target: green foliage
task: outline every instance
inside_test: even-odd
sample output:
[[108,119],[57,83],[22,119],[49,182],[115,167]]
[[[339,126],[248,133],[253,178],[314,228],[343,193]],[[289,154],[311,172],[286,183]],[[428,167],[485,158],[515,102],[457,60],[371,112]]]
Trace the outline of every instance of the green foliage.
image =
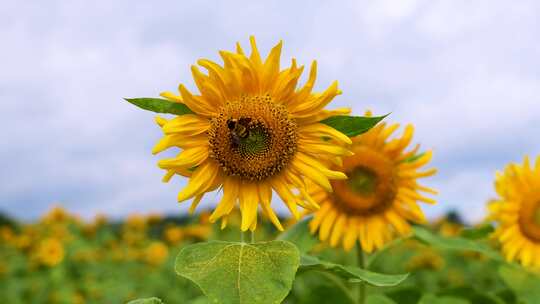
[[464,229],[460,234],[460,236],[468,239],[477,240],[485,238],[494,231],[494,227],[490,224],[486,224],[479,227]]
[[252,304],[280,303],[287,295],[292,287],[294,277],[299,265],[299,252],[293,244],[283,241],[277,241],[257,243],[252,244],[216,241],[195,244],[183,248],[177,258],[175,268],[178,274],[196,283],[213,303],[231,304],[235,303]]
[[334,128],[347,136],[352,137],[362,134],[366,132],[372,128],[378,123],[384,119],[387,115],[375,117],[349,116],[341,115],[330,117],[320,122]]
[[433,295],[427,294],[429,295],[424,295],[418,303],[419,304],[472,304],[470,301],[463,299],[452,297],[447,296],[439,297]]
[[469,251],[481,253],[495,260],[503,261],[500,254],[485,244],[477,241],[460,237],[449,237],[447,238],[437,235],[422,227],[417,226],[413,228],[414,232],[414,237],[419,240],[423,242],[442,249],[462,251]]
[[540,303],[540,276],[537,274],[529,273],[525,271],[521,268],[517,266],[512,266],[506,265],[500,267],[498,272],[502,279],[507,284],[509,288],[515,292],[520,302],[524,304],[535,304]]
[[366,299],[367,303],[365,304],[396,304],[396,302],[386,296],[377,294],[366,297],[368,298]]
[[377,273],[356,267],[337,264],[321,260],[316,257],[305,255],[303,255],[300,264],[300,271],[317,271],[328,272],[337,276],[345,279],[353,283],[359,283],[364,282],[374,286],[384,287],[397,285],[404,281],[408,276],[408,274],[403,274],[393,275]]
[[278,240],[288,241],[296,245],[301,254],[307,253],[312,250],[315,245],[319,243],[319,240],[315,236],[310,233],[308,224],[311,220],[311,216],[298,222],[284,232],[279,235],[277,239]]
[[158,113],[163,113],[179,115],[192,114],[192,110],[188,108],[185,104],[171,101],[165,99],[155,98],[133,98],[131,99],[125,98],[125,100],[138,107],[146,110]]
[[140,299],[136,300],[134,300],[127,303],[129,304],[165,304],[158,298],[153,297],[153,298]]

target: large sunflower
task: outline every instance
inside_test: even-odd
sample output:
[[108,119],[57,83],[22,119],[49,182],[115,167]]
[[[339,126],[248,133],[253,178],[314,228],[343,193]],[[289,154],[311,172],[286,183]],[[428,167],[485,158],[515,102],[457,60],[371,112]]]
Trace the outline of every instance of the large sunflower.
[[247,57],[238,43],[236,52],[220,51],[224,66],[205,59],[199,60],[197,64],[207,70],[207,74],[203,73],[194,65],[191,70],[200,95],[194,95],[182,85],[178,86],[180,95],[165,91],[161,96],[189,107],[194,113],[176,117],[170,120],[158,117],[157,121],[165,135],[155,147],[152,153],[158,153],[170,147],[179,147],[183,150],[174,158],[162,160],[157,165],[167,171],[163,181],[168,181],[176,173],[190,178],[188,184],[177,196],[180,202],[194,198],[191,210],[195,208],[205,193],[221,188],[224,195],[209,219],[213,222],[222,217],[225,226],[227,217],[238,201],[242,216],[241,230],[256,228],[258,205],[279,230],[283,229],[271,206],[271,199],[273,190],[279,195],[293,215],[298,218],[297,205],[314,210],[319,206],[310,198],[305,189],[305,180],[309,180],[331,192],[330,179],[346,179],[345,174],[328,169],[318,158],[324,156],[338,157],[351,153],[344,147],[352,142],[348,137],[319,121],[334,115],[349,113],[349,109],[323,110],[339,92],[336,81],[323,93],[312,93],[316,77],[317,68],[316,61],[312,63],[308,79],[304,86],[297,90],[297,85],[303,70],[293,58],[290,68],[280,70],[281,41],[272,49],[266,60],[262,60],[253,37],[250,38],[252,53]]
[[529,267],[540,268],[540,156],[539,156],[533,169],[530,164],[528,157],[525,158],[523,165],[517,164],[511,164],[507,166],[503,172],[497,172],[495,184],[496,190],[500,197],[498,200],[492,202],[488,207],[490,211],[490,218],[498,222],[498,226],[494,235],[502,244],[502,250],[505,257],[508,261],[518,260],[524,266]]
[[312,185],[308,191],[321,206],[310,223],[312,233],[318,232],[321,241],[329,241],[333,247],[341,243],[346,251],[352,249],[358,240],[363,250],[369,253],[381,247],[397,235],[405,235],[411,230],[408,221],[424,222],[425,218],[416,201],[433,204],[434,200],[421,195],[420,191],[436,194],[434,190],[418,184],[416,179],[433,175],[436,171],[435,168],[419,172],[419,168],[427,164],[432,156],[431,150],[417,157],[419,145],[410,151],[404,152],[413,137],[413,125],[407,125],[402,137],[390,140],[389,136],[398,128],[398,124],[388,126],[383,122],[366,133],[353,138],[353,156],[344,158],[342,166],[332,168],[346,173],[350,179],[332,181],[334,192],[330,193],[317,185]]

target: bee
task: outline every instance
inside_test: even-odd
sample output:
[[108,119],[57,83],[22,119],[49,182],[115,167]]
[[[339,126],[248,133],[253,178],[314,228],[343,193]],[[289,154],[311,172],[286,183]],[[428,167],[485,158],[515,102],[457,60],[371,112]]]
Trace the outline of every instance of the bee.
[[239,146],[243,139],[246,139],[249,135],[249,125],[251,121],[251,118],[243,117],[239,119],[230,118],[227,122],[227,126],[231,133],[232,143],[235,148]]

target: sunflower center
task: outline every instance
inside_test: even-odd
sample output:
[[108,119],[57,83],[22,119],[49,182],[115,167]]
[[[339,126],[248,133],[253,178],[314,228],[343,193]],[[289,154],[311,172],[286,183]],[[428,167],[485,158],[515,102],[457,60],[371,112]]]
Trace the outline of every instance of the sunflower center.
[[213,119],[211,127],[209,131],[210,157],[216,161],[227,175],[249,180],[263,180],[276,174],[286,167],[296,152],[298,136],[296,123],[290,118],[286,107],[273,101],[270,95],[262,96],[243,96],[237,101],[229,102],[220,109],[218,116]]
[[529,203],[524,203],[520,210],[519,221],[519,225],[523,233],[530,239],[536,242],[540,243],[540,200]]
[[382,154],[367,147],[361,146],[355,149],[355,155],[344,159],[344,163],[343,167],[348,169],[347,173],[349,180],[341,180],[331,181],[334,189],[334,196],[339,208],[343,209],[347,213],[359,215],[368,215],[382,213],[393,204],[395,198],[397,193],[397,188],[395,180],[394,167],[391,161]]
[[376,174],[368,168],[358,167],[353,172],[348,175],[349,179],[347,180],[348,184],[352,191],[357,193],[361,195],[368,195],[372,194],[375,190],[377,183],[377,178]]

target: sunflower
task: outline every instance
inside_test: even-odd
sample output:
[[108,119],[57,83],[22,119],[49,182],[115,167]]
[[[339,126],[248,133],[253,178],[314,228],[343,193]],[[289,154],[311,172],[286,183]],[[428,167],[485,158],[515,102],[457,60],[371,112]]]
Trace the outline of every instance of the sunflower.
[[536,160],[536,164],[534,168],[530,166],[529,158],[525,157],[523,165],[513,163],[508,165],[503,172],[497,172],[495,184],[495,188],[500,198],[491,202],[488,206],[490,213],[490,219],[494,220],[499,224],[493,235],[493,236],[501,242],[503,254],[508,261],[518,260],[524,267],[531,267],[540,269],[540,155]]
[[349,180],[336,180],[331,182],[334,192],[330,193],[317,185],[310,185],[309,192],[321,206],[310,222],[310,229],[312,233],[318,232],[321,241],[329,241],[333,247],[341,243],[346,251],[352,249],[358,240],[363,250],[368,253],[380,248],[397,235],[407,235],[411,229],[408,221],[424,223],[426,218],[417,203],[419,201],[431,204],[436,203],[433,199],[423,196],[420,191],[436,194],[435,190],[419,185],[417,179],[433,175],[437,171],[433,169],[422,171],[418,170],[430,161],[432,156],[431,151],[417,155],[419,145],[409,151],[405,151],[412,138],[414,130],[413,125],[407,125],[401,138],[389,139],[390,135],[399,128],[398,124],[388,125],[381,123],[366,133],[353,138],[352,150],[356,154],[344,158],[342,166],[332,168],[348,174]]
[[262,60],[253,37],[251,37],[251,53],[248,57],[237,42],[236,52],[220,51],[223,66],[203,58],[196,63],[208,71],[203,74],[196,65],[191,68],[194,80],[200,94],[195,96],[183,85],[179,85],[179,95],[166,91],[160,95],[171,101],[185,104],[194,113],[178,116],[169,120],[158,117],[157,122],[164,132],[164,136],[153,149],[154,154],[172,147],[183,149],[176,157],[159,161],[158,166],[167,171],[163,179],[166,183],[174,174],[189,177],[188,185],[178,194],[178,202],[193,199],[190,211],[194,210],[205,194],[218,189],[222,190],[222,198],[208,220],[212,222],[222,219],[222,228],[226,225],[228,216],[238,203],[242,216],[241,230],[255,230],[257,223],[257,212],[259,205],[264,213],[278,229],[284,230],[271,206],[272,191],[277,193],[295,217],[299,217],[297,206],[315,210],[318,206],[306,193],[305,180],[310,180],[331,192],[330,179],[346,179],[345,174],[331,170],[317,158],[321,156],[339,157],[351,153],[345,147],[352,142],[348,137],[319,121],[331,116],[350,113],[349,109],[324,110],[334,97],[341,93],[335,82],[321,94],[312,92],[316,78],[317,68],[316,61],[312,63],[308,79],[300,89],[296,88],[304,68],[293,59],[290,68],[280,69],[281,42],[274,46],[266,59]]
[[37,258],[39,262],[46,266],[53,267],[61,263],[64,258],[65,254],[63,245],[58,239],[52,238],[48,238],[43,240],[42,240],[37,249]]

